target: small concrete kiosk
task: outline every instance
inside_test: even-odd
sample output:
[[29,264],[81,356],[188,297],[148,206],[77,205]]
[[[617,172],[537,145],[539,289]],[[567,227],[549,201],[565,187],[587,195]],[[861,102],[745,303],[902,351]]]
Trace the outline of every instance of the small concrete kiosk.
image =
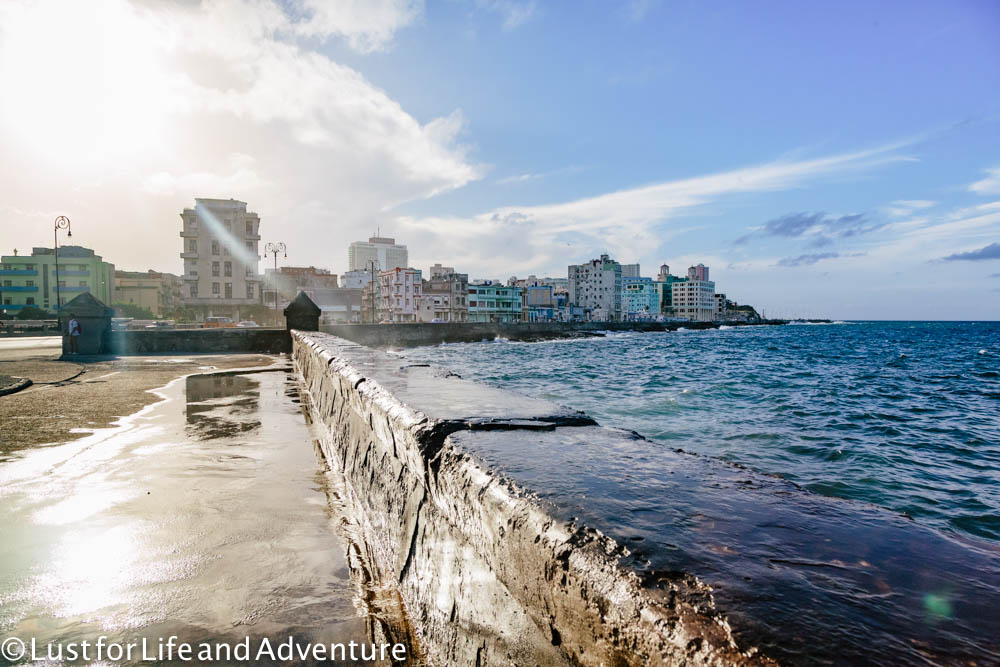
[[[62,336],[62,355],[71,358],[84,355],[101,355],[110,353],[107,347],[113,313],[113,309],[107,306],[89,293],[85,292],[74,298],[63,306],[59,314],[59,323]],[[68,322],[74,318],[79,322],[81,331],[77,339],[77,354],[70,355],[70,337],[68,331]]]
[[301,290],[298,295],[285,308],[283,312],[286,319],[286,330],[290,331],[294,329],[305,331],[318,331],[321,309]]

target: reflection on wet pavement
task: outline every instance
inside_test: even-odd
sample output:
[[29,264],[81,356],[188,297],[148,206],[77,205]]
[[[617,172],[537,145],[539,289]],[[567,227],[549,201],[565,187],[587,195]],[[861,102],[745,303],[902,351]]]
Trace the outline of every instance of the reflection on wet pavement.
[[389,618],[400,610],[383,603],[380,621],[362,612],[373,593],[361,587],[363,569],[350,542],[350,521],[339,514],[337,483],[320,460],[299,407],[295,381],[284,372],[245,375],[193,376],[166,387],[164,400],[116,427],[65,445],[30,451],[0,466],[0,634],[45,643],[93,640],[102,635],[119,642],[176,635],[184,642],[240,641],[245,637],[332,643],[367,642],[402,625]]

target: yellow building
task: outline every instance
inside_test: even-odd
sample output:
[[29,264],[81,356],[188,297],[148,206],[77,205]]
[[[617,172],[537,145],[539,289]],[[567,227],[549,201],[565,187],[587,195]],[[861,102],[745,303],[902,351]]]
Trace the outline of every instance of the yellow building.
[[144,272],[115,271],[114,303],[134,304],[149,310],[158,318],[170,313],[179,306],[183,281],[176,275],[149,270]]

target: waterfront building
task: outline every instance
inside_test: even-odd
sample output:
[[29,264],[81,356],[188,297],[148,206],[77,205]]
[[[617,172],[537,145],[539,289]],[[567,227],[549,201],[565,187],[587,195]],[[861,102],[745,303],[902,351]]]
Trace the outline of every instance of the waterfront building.
[[728,319],[727,314],[729,302],[725,294],[718,293],[714,295],[715,308],[714,309],[714,319],[719,320],[723,320]]
[[659,286],[650,278],[623,278],[623,308],[625,315],[625,319],[633,321],[640,320],[650,320],[657,319],[661,314],[661,304],[662,292]]
[[523,315],[523,288],[505,285],[498,281],[485,281],[469,285],[468,316],[468,322],[521,322]]
[[422,282],[423,293],[418,302],[417,319],[422,322],[468,322],[468,275],[455,272],[452,267],[446,267],[436,264],[430,268],[431,278]]
[[522,294],[527,321],[534,322],[547,322],[556,320],[556,307],[554,288],[550,285],[541,284],[536,278],[533,284],[528,284],[522,287]]
[[679,281],[671,284],[672,300],[672,314],[693,321],[713,321],[715,310],[715,282],[706,280],[689,279],[683,282]]
[[419,269],[398,267],[391,270],[383,271],[379,273],[378,309],[380,318],[396,323],[417,321],[418,302],[422,297],[422,284],[421,273]]
[[166,317],[180,307],[184,281],[178,275],[150,270],[145,272],[136,272],[116,270],[113,304],[133,304],[149,310],[157,317]]
[[340,287],[348,288],[361,289],[367,288],[372,278],[372,272],[369,270],[352,270],[346,272],[340,276]]
[[342,287],[330,288],[318,287],[313,289],[309,296],[320,309],[320,324],[331,324],[360,323],[362,318],[362,300],[363,290],[359,288],[348,288]]
[[58,291],[57,286],[56,255],[52,248],[34,247],[31,255],[21,255],[15,250],[13,255],[3,255],[0,259],[0,302],[3,310],[14,314],[26,306],[33,306],[53,311],[57,309],[57,291],[59,302],[63,305],[83,292],[87,292],[109,306],[114,300],[115,266],[105,261],[91,249],[79,246],[61,246],[58,250]]
[[259,264],[260,219],[256,212],[248,211],[246,202],[231,199],[196,198],[194,208],[186,208],[181,212],[182,224],[181,230],[184,290],[181,299],[182,306],[194,310],[198,319],[202,320],[206,317],[227,316],[238,322],[253,307],[261,303]]
[[282,266],[276,271],[272,269],[265,269],[264,292],[264,304],[272,308],[282,309],[301,292],[305,292],[311,299],[317,289],[338,289],[338,276],[326,269],[318,268],[312,266],[306,267]]
[[687,276],[689,280],[708,281],[710,280],[709,275],[709,268],[700,263],[696,266],[689,267]]
[[568,290],[571,303],[582,308],[591,314],[589,319],[618,321],[622,319],[622,265],[610,258],[606,253],[599,258],[580,265],[569,265],[568,270]]
[[379,271],[389,271],[398,268],[407,268],[409,263],[407,246],[396,244],[395,238],[375,236],[369,238],[367,242],[361,241],[351,243],[348,250],[348,271],[355,271],[370,270],[370,262],[375,262],[375,268]]

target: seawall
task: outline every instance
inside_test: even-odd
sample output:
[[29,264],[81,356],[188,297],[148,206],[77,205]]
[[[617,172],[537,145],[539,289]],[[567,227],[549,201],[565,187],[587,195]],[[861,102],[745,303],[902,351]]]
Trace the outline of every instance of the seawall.
[[164,329],[156,330],[114,331],[108,333],[105,347],[111,354],[124,355],[174,354],[224,354],[257,353],[270,354],[287,353],[291,351],[291,337],[285,328],[253,328]]
[[[324,325],[320,327],[321,331],[367,346],[381,348],[399,348],[446,343],[476,342],[499,338],[518,341],[534,341],[599,335],[606,331],[663,332],[681,329],[709,329],[721,326],[752,326],[743,322],[716,323],[716,322],[541,322],[537,323],[445,323],[435,324],[421,323],[386,325]],[[764,324],[784,324],[784,321],[769,321]]]
[[629,434],[599,427],[585,415],[543,401],[480,385],[428,366],[408,365],[397,357],[328,334],[293,331],[291,356],[303,379],[310,416],[324,435],[321,446],[329,464],[342,472],[348,483],[346,503],[357,514],[365,541],[365,558],[381,585],[397,590],[418,636],[423,654],[432,665],[566,665],[767,664],[768,660],[739,650],[724,619],[714,609],[709,591],[693,577],[676,576],[647,587],[623,562],[629,551],[599,532],[555,518],[545,503],[479,462],[465,445],[479,438],[515,443],[543,434],[583,430],[593,438],[628,438]]

